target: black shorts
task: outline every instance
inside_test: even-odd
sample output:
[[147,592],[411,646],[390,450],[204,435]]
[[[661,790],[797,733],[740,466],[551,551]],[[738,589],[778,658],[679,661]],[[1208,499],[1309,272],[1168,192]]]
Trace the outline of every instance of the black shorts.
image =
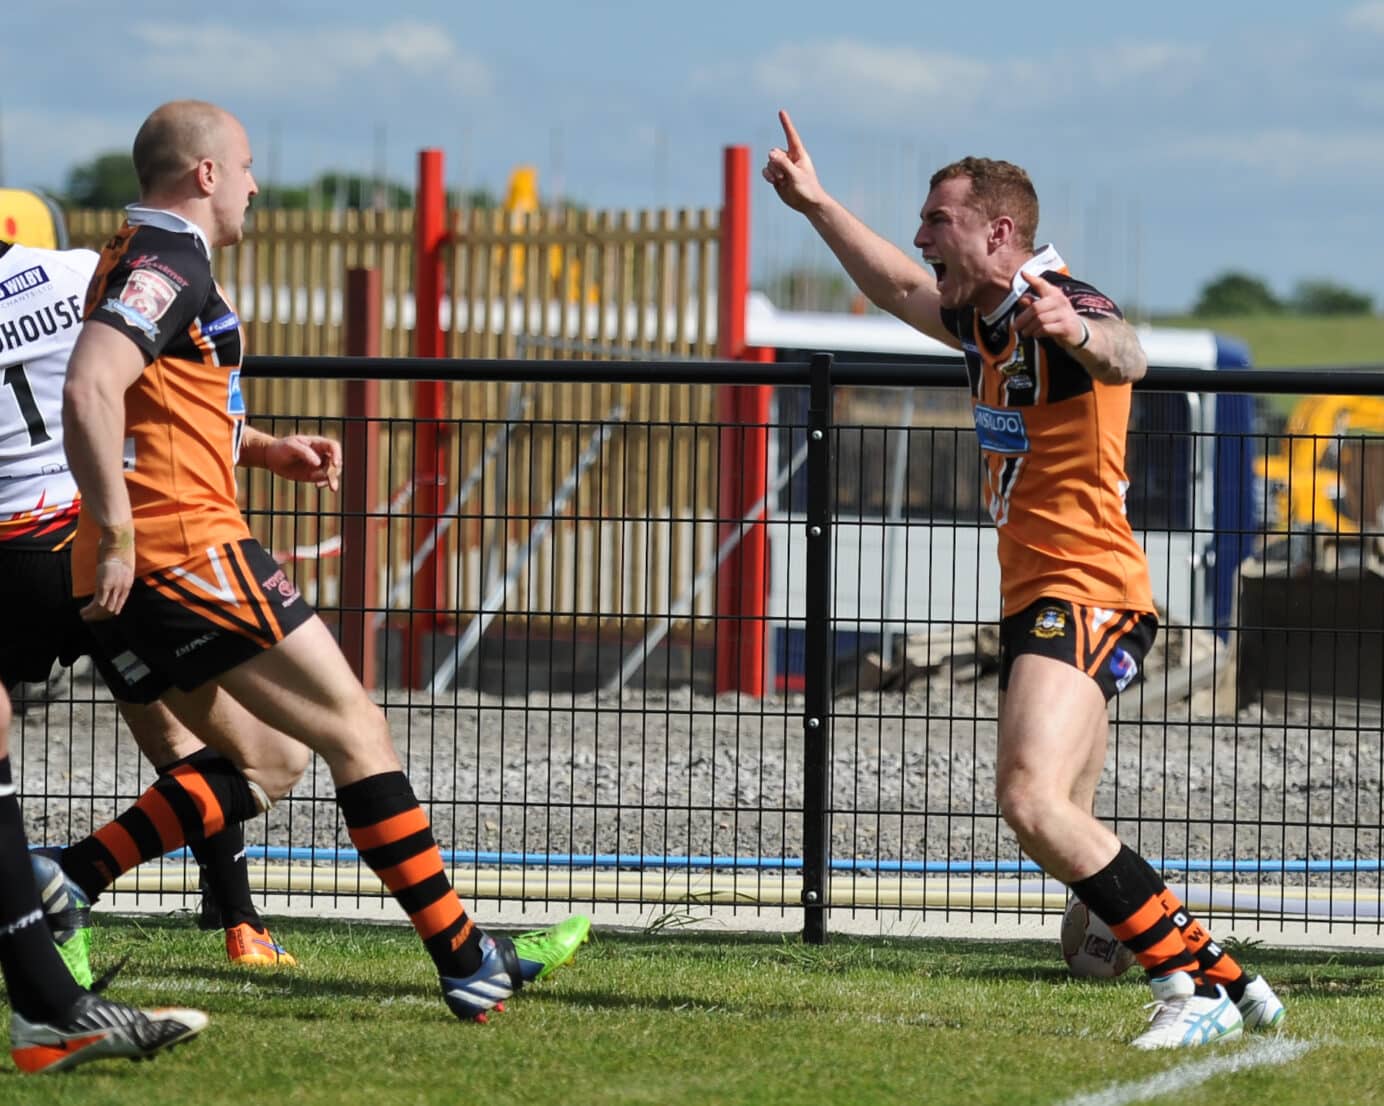
[[275,560],[252,538],[213,547],[182,565],[157,571],[135,581],[124,608],[116,618],[87,623],[98,647],[92,656],[116,698],[135,703],[151,703],[172,686],[189,692],[270,648],[315,614]]
[[19,683],[38,683],[49,679],[55,660],[65,667],[95,650],[93,640],[79,613],[81,605],[73,599],[69,550],[8,549],[0,543],[0,609],[4,629],[0,629],[0,679],[9,690]]
[[1060,599],[1040,599],[1019,613],[1001,620],[999,688],[1006,691],[1014,660],[1025,653],[1054,658],[1086,672],[1098,684],[1107,702],[1141,677],[1143,662],[1156,637],[1158,622],[1154,614],[1084,606]]

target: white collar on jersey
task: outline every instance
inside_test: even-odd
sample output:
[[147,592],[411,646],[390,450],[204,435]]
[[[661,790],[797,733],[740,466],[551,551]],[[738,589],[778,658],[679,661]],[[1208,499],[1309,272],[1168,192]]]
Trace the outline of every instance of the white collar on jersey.
[[993,325],[1008,312],[1028,289],[1028,283],[1024,278],[1024,270],[1030,270],[1040,275],[1045,272],[1066,270],[1066,264],[1053,245],[1049,243],[1041,247],[1033,257],[1026,261],[1013,276],[1011,291],[1000,305],[993,311],[981,317],[985,325]]
[[193,235],[200,244],[206,256],[210,259],[211,251],[208,238],[200,227],[178,214],[167,210],[151,208],[136,204],[130,204],[125,207],[127,221],[132,225],[148,225],[178,233],[187,233]]

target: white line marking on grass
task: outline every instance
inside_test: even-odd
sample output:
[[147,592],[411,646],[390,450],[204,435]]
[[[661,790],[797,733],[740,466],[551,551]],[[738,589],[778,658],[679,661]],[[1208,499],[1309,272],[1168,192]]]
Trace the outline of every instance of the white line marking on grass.
[[1313,1047],[1313,1042],[1288,1038],[1273,1038],[1254,1042],[1235,1051],[1175,1067],[1142,1080],[1116,1083],[1097,1091],[1085,1093],[1064,1100],[1058,1106],[1120,1106],[1173,1094],[1198,1085],[1218,1075],[1233,1073],[1256,1067],[1287,1064],[1299,1058]]

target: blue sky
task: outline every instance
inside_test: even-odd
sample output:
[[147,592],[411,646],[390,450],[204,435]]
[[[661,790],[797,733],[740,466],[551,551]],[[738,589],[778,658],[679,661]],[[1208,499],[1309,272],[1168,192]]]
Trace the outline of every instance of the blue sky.
[[[501,190],[514,165],[534,163],[545,195],[560,193],[593,207],[717,206],[724,145],[749,144],[756,169],[779,136],[774,112],[788,106],[828,187],[877,229],[907,248],[931,169],[969,152],[1017,161],[1033,173],[1044,209],[1039,236],[1056,242],[1076,271],[1120,299],[1156,309],[1185,308],[1208,278],[1232,266],[1261,275],[1283,295],[1300,279],[1329,278],[1384,296],[1384,0],[1310,3],[1164,0],[1159,5],[879,2],[687,3],[422,2],[242,3],[190,22],[187,5],[156,0],[122,7],[55,0],[22,0],[7,7],[0,47],[0,171],[7,186],[61,186],[71,166],[108,149],[126,149],[142,117],[164,99],[196,95],[230,107],[248,126],[262,182],[299,183],[330,167],[410,181],[419,148],[442,148],[451,185]],[[753,191],[756,275],[792,264],[829,265],[803,224],[756,178]]]

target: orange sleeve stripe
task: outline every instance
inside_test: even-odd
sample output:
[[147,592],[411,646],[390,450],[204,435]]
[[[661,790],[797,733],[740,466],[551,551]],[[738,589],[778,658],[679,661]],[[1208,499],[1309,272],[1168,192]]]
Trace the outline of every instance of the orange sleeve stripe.
[[376,874],[392,892],[396,893],[421,883],[441,872],[443,868],[439,851],[434,847],[410,858],[393,867],[380,869]]
[[431,938],[456,923],[463,913],[461,901],[452,889],[448,888],[445,894],[433,903],[411,915],[411,920],[418,935],[424,940]]
[[176,781],[192,799],[202,818],[204,835],[210,837],[224,829],[226,824],[225,815],[219,801],[202,773],[190,765],[183,765],[171,772],[169,777]]
[[350,830],[350,837],[358,849],[365,850],[388,845],[429,828],[429,820],[421,808],[416,806],[411,809],[368,826],[360,827]]
[[[1150,930],[1159,922],[1166,918],[1161,904],[1156,897],[1150,897],[1129,917],[1119,924],[1111,926],[1112,932],[1122,941],[1128,941]],[[1178,941],[1182,941],[1179,934]]]
[[110,854],[114,859],[117,867],[121,873],[128,871],[139,865],[143,858],[132,836],[117,822],[111,822],[97,830],[93,835]]
[[173,809],[163,794],[152,788],[143,794],[136,805],[144,812],[156,829],[165,853],[186,843],[186,834]]

